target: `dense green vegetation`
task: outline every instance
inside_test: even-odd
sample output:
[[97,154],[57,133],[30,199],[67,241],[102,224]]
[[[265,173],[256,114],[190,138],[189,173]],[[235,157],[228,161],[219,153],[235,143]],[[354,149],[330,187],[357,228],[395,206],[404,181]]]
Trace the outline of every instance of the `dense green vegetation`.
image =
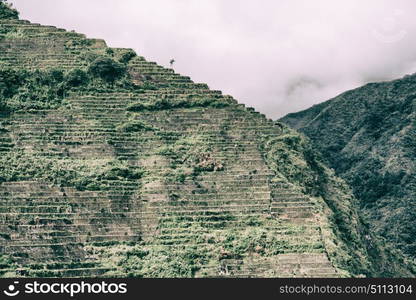
[[398,275],[405,276],[416,272],[416,267],[410,262],[404,263],[400,253],[396,251],[390,246],[386,246],[383,238],[378,237],[371,233],[365,220],[357,213],[358,205],[357,200],[351,197],[350,190],[346,183],[334,176],[333,172],[325,166],[322,159],[307,140],[294,131],[286,128],[286,132],[277,138],[267,138],[263,146],[267,152],[266,158],[273,169],[285,180],[302,188],[304,193],[321,198],[330,209],[329,218],[332,223],[335,234],[334,240],[342,241],[343,243],[336,242],[331,246],[327,245],[327,251],[337,265],[353,274],[358,275],[389,277]]
[[130,104],[127,108],[128,111],[136,112],[145,111],[150,111],[171,109],[180,108],[205,107],[213,107],[218,108],[225,107],[229,105],[228,103],[215,98],[204,98],[191,96],[186,99],[171,97],[158,98],[154,99]]
[[59,69],[33,70],[5,67],[0,67],[0,84],[1,106],[2,110],[11,111],[33,109],[43,109],[59,107],[66,96],[71,92],[92,92],[105,89],[118,89],[122,91],[140,91],[147,88],[135,86],[131,81],[125,65],[117,62],[109,57],[101,56],[94,56],[87,69],[73,69],[69,70]]
[[30,109],[49,108],[59,106],[67,90],[71,88],[72,81],[71,76],[69,77],[65,76],[63,70],[31,71],[19,69],[4,68],[0,70],[0,90],[2,105],[3,109],[11,111],[21,109]]
[[92,61],[89,67],[88,72],[97,78],[100,78],[108,83],[112,84],[118,79],[122,78],[126,73],[126,68],[123,64],[119,63],[108,57],[98,57],[93,61]]
[[[125,65],[116,61],[109,57],[93,55],[89,57],[90,61],[88,69],[73,69],[69,70],[59,69],[33,70],[5,67],[0,67],[0,109],[4,112],[8,112],[20,110],[41,109],[48,109],[60,107],[63,103],[63,101],[70,93],[87,92],[91,93],[108,90],[118,90],[124,92],[131,92],[140,93],[146,90],[155,88],[150,82],[139,86],[132,83],[130,76]],[[190,96],[186,98],[179,98],[171,96],[167,96],[162,98],[146,99],[130,104],[127,108],[128,111],[137,112],[146,110],[151,111],[178,108],[207,107],[214,107],[218,108],[228,106],[228,103],[216,98],[200,97]],[[127,55],[132,55],[127,52]]]
[[137,55],[134,50],[128,49],[125,51],[121,52],[118,59],[121,63],[126,64],[128,64],[133,58],[137,56]]
[[333,99],[304,111],[286,116],[283,121],[305,133],[312,141],[315,148],[320,151],[332,168],[352,186],[355,195],[360,202],[360,206],[363,213],[368,219],[371,226],[371,230],[384,237],[395,247],[399,248],[410,257],[416,257],[416,229],[414,209],[416,202],[416,167],[415,163],[416,133],[416,76],[412,75],[391,82],[373,83],[345,93]]
[[82,160],[59,160],[28,154],[21,151],[16,151],[0,157],[0,182],[34,180],[36,179],[45,182],[50,182],[63,187],[73,187],[79,190],[95,190],[106,189],[106,183],[109,181],[138,181],[144,174],[143,169],[130,167],[125,162],[117,160],[97,160],[93,166],[88,161]]
[[18,19],[19,15],[18,11],[11,7],[11,4],[7,3],[7,1],[5,0],[0,0],[0,19]]

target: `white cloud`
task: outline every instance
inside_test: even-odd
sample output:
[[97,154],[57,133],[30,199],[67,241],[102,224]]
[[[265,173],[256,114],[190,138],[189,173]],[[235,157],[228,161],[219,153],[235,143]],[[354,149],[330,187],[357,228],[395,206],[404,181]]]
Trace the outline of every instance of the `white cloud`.
[[347,89],[354,88],[369,81],[392,79],[416,71],[416,41],[413,37],[416,30],[416,19],[412,17],[416,4],[413,0],[362,0],[279,0],[250,1],[246,0],[160,0],[147,1],[127,0],[13,0],[23,17],[35,22],[51,24],[85,33],[90,37],[104,38],[110,46],[134,48],[139,54],[166,66],[172,56],[176,60],[175,69],[182,74],[191,76],[195,81],[208,83],[211,88],[218,89],[275,118],[325,100]]

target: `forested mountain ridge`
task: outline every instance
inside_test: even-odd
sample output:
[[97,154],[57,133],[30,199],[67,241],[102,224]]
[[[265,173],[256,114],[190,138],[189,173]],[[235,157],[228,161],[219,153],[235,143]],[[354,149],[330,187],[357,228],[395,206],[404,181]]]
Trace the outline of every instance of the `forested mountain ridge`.
[[403,78],[388,82],[372,83],[344,93],[330,100],[300,112],[287,115],[281,120],[309,137],[313,144],[339,176],[345,179],[351,186],[360,203],[361,209],[369,221],[374,232],[390,241],[393,246],[399,248],[409,257],[416,258],[416,75],[408,75]]

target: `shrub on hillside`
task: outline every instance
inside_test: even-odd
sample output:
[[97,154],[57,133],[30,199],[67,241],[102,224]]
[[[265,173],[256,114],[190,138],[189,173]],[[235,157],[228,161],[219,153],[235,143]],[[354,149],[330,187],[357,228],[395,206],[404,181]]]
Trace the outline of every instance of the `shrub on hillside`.
[[129,63],[131,59],[137,56],[137,55],[133,50],[127,49],[129,50],[124,51],[121,55],[119,59],[120,62],[124,64],[125,64]]
[[13,8],[12,8],[11,4],[7,3],[7,1],[5,0],[0,0],[0,19],[18,19],[19,15],[18,11]]
[[[113,61],[109,64],[114,65],[116,69],[115,73],[111,73],[111,68],[104,67],[98,63],[94,75],[81,69],[73,69],[69,71],[65,71],[61,69],[39,70],[30,70],[6,67],[0,67],[0,111],[10,111],[30,109],[49,109],[59,107],[68,93],[79,90],[86,91],[105,91],[110,87],[130,91],[142,91],[144,87],[137,87],[132,83],[128,74],[121,74],[118,67],[123,65]],[[106,85],[105,82],[111,84],[111,86]],[[103,83],[103,75],[106,81]],[[120,67],[122,71],[125,67]]]
[[88,84],[89,79],[88,74],[84,71],[80,69],[74,69],[69,72],[66,77],[66,82],[68,86],[73,87],[77,87]]
[[26,75],[26,72],[22,70],[17,70],[6,68],[8,69],[0,69],[0,94],[1,98],[8,98],[12,96],[16,93],[17,89],[21,84],[23,80],[23,79]]
[[146,131],[150,131],[155,130],[155,128],[148,124],[142,121],[138,120],[132,120],[125,123],[124,123],[117,127],[117,130],[123,132],[131,132]]
[[112,84],[118,79],[126,75],[126,67],[121,64],[108,57],[97,57],[90,65],[88,70],[90,74],[94,76],[102,79],[107,82]]
[[114,50],[111,48],[107,48],[106,50],[106,54],[110,56],[113,56],[114,54]]
[[34,71],[30,71],[19,69],[4,68],[6,69],[0,69],[0,95],[3,99],[3,105],[9,110],[21,109],[23,108],[32,109],[54,107],[60,103],[65,93],[64,79],[64,75],[63,71],[55,69],[47,71],[42,71],[38,70]]

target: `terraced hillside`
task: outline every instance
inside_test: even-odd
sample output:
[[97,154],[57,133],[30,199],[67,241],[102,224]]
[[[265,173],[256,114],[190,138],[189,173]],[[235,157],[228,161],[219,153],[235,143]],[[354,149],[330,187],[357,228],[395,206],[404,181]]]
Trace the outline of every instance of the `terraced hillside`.
[[356,203],[345,183],[330,172],[297,133],[216,91],[138,56],[129,49],[110,49],[103,40],[88,39],[83,35],[8,17],[0,21],[1,114],[0,143],[0,271],[3,276],[46,277],[128,276],[145,277],[319,277],[395,275],[408,276],[413,270],[373,240],[356,212]]

